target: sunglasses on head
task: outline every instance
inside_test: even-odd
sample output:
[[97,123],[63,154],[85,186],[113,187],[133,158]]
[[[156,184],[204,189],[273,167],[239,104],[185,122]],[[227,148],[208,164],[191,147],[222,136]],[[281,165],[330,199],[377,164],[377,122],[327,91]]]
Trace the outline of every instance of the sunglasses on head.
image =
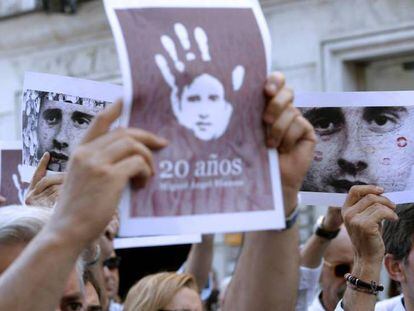
[[116,257],[111,257],[105,260],[104,259],[103,266],[106,267],[111,270],[118,268],[119,268],[121,260],[121,257],[115,256]]
[[352,268],[352,267],[350,264],[346,263],[339,263],[335,264],[325,261],[324,260],[324,264],[333,269],[335,276],[338,277],[343,278],[346,273],[350,273]]

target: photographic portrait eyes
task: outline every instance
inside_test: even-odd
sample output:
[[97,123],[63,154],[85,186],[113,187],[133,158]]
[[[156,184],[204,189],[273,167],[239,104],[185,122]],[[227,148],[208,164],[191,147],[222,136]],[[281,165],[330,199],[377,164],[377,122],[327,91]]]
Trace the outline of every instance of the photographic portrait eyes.
[[83,310],[83,306],[82,302],[76,301],[68,301],[70,302],[66,302],[62,309],[62,310],[67,311],[79,311]]
[[208,96],[209,101],[211,101],[215,102],[219,100],[219,95],[213,94],[212,94]]
[[42,116],[48,125],[52,126],[56,125],[60,123],[62,119],[62,111],[59,109],[48,109],[44,111]]
[[201,101],[201,97],[198,95],[192,95],[187,97],[187,101],[192,103],[196,102],[200,102]]
[[401,117],[408,112],[404,107],[370,107],[364,109],[363,119],[368,123],[368,128],[372,131],[378,133],[383,133],[393,131],[397,129],[401,126]]
[[304,115],[314,127],[316,134],[322,136],[327,135],[331,135],[340,131],[343,127],[345,122],[343,113],[340,108],[316,108],[318,109],[313,109],[305,113]]
[[[193,103],[201,102],[202,100],[201,96],[199,95],[189,95],[191,96],[187,96],[187,98],[186,98],[188,102]],[[208,101],[215,102],[217,102],[220,98],[220,96],[216,94],[212,94],[208,95]]]
[[75,111],[72,116],[72,120],[76,127],[77,127],[81,129],[86,129],[89,125],[90,124],[93,117],[93,116],[82,112],[76,111]]

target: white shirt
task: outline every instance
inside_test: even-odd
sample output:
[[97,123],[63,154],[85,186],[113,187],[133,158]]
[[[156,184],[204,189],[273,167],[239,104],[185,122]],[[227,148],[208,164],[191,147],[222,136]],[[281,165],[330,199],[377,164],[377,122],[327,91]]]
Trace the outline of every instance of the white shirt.
[[120,304],[112,300],[111,301],[109,307],[109,311],[121,311],[123,310],[123,306]]
[[[298,298],[295,310],[298,311],[307,311],[311,310],[318,311],[325,311],[322,306],[318,310],[316,301],[314,300],[318,301],[319,281],[322,268],[322,264],[317,268],[313,269],[300,266],[300,273],[298,293]],[[312,306],[313,309],[308,309]]]
[[[378,302],[375,306],[375,311],[405,311],[405,308],[402,302],[403,297],[404,296],[400,295],[395,297]],[[341,307],[342,299],[338,304],[335,310],[336,311],[343,311],[343,308]]]
[[375,311],[405,311],[405,308],[402,302],[403,296],[404,295],[400,295],[395,297],[378,302],[375,307]]
[[307,311],[326,311],[326,310],[323,306],[320,300],[320,294],[314,298],[314,299],[312,303],[308,308]]

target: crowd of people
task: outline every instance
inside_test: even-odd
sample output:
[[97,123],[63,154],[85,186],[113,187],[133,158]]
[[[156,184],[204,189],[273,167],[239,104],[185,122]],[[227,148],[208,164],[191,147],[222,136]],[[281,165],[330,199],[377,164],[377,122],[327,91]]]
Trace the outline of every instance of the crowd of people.
[[[0,310],[68,310],[189,311],[213,310],[201,292],[208,280],[213,258],[213,237],[204,235],[202,243],[193,245],[181,272],[164,272],[144,277],[130,289],[124,301],[118,297],[119,274],[117,270],[119,260],[112,245],[119,226],[117,208],[123,189],[132,179],[133,187],[143,187],[154,173],[153,152],[166,146],[168,142],[163,138],[143,130],[134,128],[121,128],[110,130],[111,125],[121,114],[123,103],[119,102],[106,108],[94,118],[84,138],[71,155],[66,172],[52,175],[45,175],[51,156],[46,152],[38,165],[27,194],[25,206],[8,206],[0,208]],[[245,233],[242,247],[235,270],[228,285],[222,290],[217,310],[353,310],[414,310],[414,210],[411,205],[397,206],[383,195],[384,189],[373,185],[360,185],[351,187],[343,207],[330,207],[318,222],[314,233],[304,245],[300,247],[297,219],[298,209],[298,194],[313,158],[316,136],[313,127],[293,104],[293,91],[286,87],[283,73],[272,73],[263,87],[268,100],[263,115],[267,147],[278,149],[286,224],[283,230]],[[398,296],[377,303],[378,293],[385,289],[380,283],[380,274],[383,263],[390,278],[400,284]],[[7,200],[7,193],[2,193],[1,201]]]

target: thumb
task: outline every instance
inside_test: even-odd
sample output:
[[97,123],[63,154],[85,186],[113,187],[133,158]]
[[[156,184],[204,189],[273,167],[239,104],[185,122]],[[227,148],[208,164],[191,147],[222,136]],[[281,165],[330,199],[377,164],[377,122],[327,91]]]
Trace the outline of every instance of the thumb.
[[36,185],[46,174],[47,169],[49,161],[50,161],[50,154],[47,152],[45,152],[40,160],[40,161],[35,171],[30,184],[30,189],[33,189]]

